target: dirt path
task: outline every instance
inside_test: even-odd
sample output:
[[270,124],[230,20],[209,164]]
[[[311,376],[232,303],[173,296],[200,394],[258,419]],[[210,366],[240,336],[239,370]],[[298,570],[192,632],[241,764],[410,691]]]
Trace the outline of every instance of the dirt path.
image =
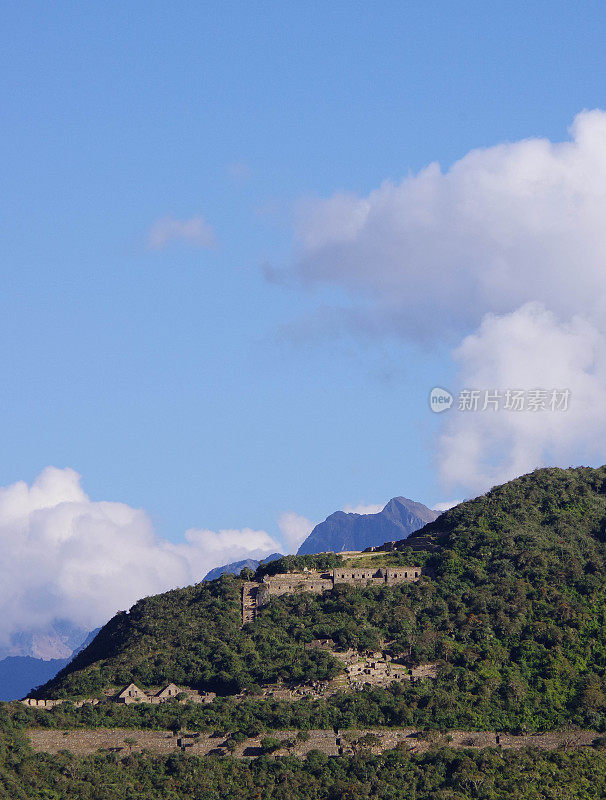
[[[273,731],[266,735],[272,739],[281,741],[283,745],[274,751],[276,755],[292,754],[301,757],[316,748],[328,755],[350,754],[362,749],[369,749],[377,753],[400,746],[412,752],[424,752],[433,744],[445,745],[456,748],[479,748],[500,746],[504,749],[521,749],[527,747],[535,747],[548,750],[589,746],[598,735],[595,731],[564,731],[516,736],[491,732],[473,732],[454,730],[445,735],[431,734],[429,739],[420,731],[412,729],[388,729],[343,730],[336,735],[333,730],[312,730],[306,740],[297,738],[297,731]],[[223,755],[229,752],[225,735],[180,733],[176,735],[168,731],[96,728],[64,730],[31,729],[27,731],[33,749],[40,752],[56,753],[65,749],[79,755],[91,754],[100,750],[110,750],[124,755],[144,750],[159,754],[169,754],[181,750],[193,755]],[[262,754],[261,738],[249,738],[235,747],[233,755],[239,758],[255,757]]]

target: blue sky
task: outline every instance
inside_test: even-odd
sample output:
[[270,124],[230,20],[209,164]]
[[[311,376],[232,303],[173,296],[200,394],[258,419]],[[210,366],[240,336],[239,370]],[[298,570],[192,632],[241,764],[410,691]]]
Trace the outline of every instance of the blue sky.
[[[391,331],[378,336],[366,330],[311,324],[319,309],[356,308],[356,298],[344,283],[299,280],[291,265],[297,260],[296,215],[301,203],[347,191],[363,197],[389,179],[396,182],[436,161],[445,169],[472,150],[535,137],[561,142],[578,111],[606,107],[605,6],[600,2],[250,3],[8,3],[2,10],[2,112],[3,191],[0,202],[3,278],[0,323],[3,382],[0,485],[32,480],[47,464],[76,469],[90,498],[120,501],[146,509],[161,535],[178,542],[187,528],[260,528],[276,535],[276,516],[290,509],[316,522],[344,504],[375,503],[400,493],[429,504],[458,496],[457,489],[441,482],[434,460],[441,421],[427,410],[430,387],[456,381],[451,351],[462,337],[426,342]],[[202,219],[213,229],[215,243],[208,247],[176,238],[155,249],[149,245],[150,230],[164,219]],[[267,281],[268,270],[287,274],[287,281]]]

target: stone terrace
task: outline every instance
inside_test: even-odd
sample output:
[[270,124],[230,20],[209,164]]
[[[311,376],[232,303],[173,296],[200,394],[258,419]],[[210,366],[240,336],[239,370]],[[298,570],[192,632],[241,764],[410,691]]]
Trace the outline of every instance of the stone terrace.
[[[269,731],[266,735],[282,741],[284,746],[275,751],[276,755],[292,754],[301,757],[316,749],[330,756],[347,755],[366,748],[378,753],[400,746],[412,752],[425,752],[432,746],[447,746],[455,748],[477,748],[496,747],[515,750],[531,747],[547,750],[562,748],[570,749],[590,746],[598,734],[594,731],[558,731],[541,734],[514,735],[491,732],[474,732],[455,730],[443,734],[412,729],[374,729],[346,730],[336,734],[331,730],[312,730],[306,740],[297,739],[297,731]],[[30,729],[25,731],[35,751],[54,754],[66,749],[77,755],[88,755],[104,749],[125,755],[146,750],[153,753],[166,755],[180,750],[192,755],[226,755],[229,751],[227,738],[222,734],[173,733],[166,731],[119,729],[82,729],[66,730]],[[261,737],[254,737],[236,745],[232,755],[238,758],[255,757],[262,754]]]

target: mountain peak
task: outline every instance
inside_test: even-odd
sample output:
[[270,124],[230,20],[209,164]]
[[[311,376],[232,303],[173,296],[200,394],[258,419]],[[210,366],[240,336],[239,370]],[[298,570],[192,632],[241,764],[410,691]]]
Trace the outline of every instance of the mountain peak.
[[363,550],[368,547],[380,545],[387,541],[401,540],[438,517],[438,513],[417,502],[399,495],[391,499],[380,512],[371,514],[360,514],[353,512],[336,511],[323,522],[315,526],[311,533],[298,549],[298,554],[311,554],[330,551],[339,552],[353,550]]

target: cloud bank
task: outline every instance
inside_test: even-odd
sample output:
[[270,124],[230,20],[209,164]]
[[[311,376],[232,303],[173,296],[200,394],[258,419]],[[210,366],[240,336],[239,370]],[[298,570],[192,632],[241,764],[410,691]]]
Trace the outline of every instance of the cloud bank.
[[568,388],[571,393],[570,411],[558,417],[524,412],[464,415],[449,411],[444,420],[445,428],[438,445],[438,466],[446,483],[476,492],[540,465],[580,463],[583,459],[605,461],[604,402],[606,391],[606,113],[598,110],[581,112],[572,123],[570,141],[555,144],[545,139],[530,139],[471,151],[444,173],[436,163],[398,183],[387,181],[366,196],[340,192],[327,199],[308,200],[299,207],[296,230],[298,249],[294,275],[306,285],[327,284],[345,289],[353,301],[343,318],[368,332],[397,332],[412,342],[452,344],[459,369],[458,387],[495,388]]
[[295,552],[316,524],[292,511],[282,513],[277,519],[280,541],[265,531],[248,528],[219,530],[193,529],[186,531],[182,543],[173,543],[157,535],[146,512],[118,502],[92,501],[82,489],[80,476],[73,469],[46,467],[29,486],[22,480],[0,489],[0,658],[10,655],[31,655],[41,658],[67,657],[89,631],[103,624],[119,610],[128,608],[141,597],[198,582],[214,567],[250,558],[259,559],[276,552]]
[[448,484],[458,483],[460,475],[465,475],[465,485],[477,492],[544,464],[603,463],[606,459],[606,339],[598,327],[579,315],[564,322],[540,303],[530,303],[507,315],[487,315],[477,332],[465,338],[453,355],[459,366],[458,387],[484,387],[505,393],[508,388],[570,388],[571,397],[566,411],[519,411],[449,412],[439,444],[439,465]]
[[282,513],[279,517],[277,521],[284,547],[284,551],[288,553],[295,553],[300,545],[312,531],[316,524],[304,517],[292,511]]
[[25,651],[43,657],[67,655],[74,642],[63,653],[51,633],[64,630],[86,632],[106,622],[117,610],[129,608],[136,600],[144,596],[200,581],[209,569],[220,564],[247,558],[258,558],[279,550],[281,545],[263,530],[188,530],[183,543],[175,544],[157,536],[146,513],[122,503],[91,501],[81,487],[79,475],[72,470],[48,467],[29,485],[21,481],[0,489],[0,611],[0,656]]
[[368,310],[390,320],[412,337],[444,338],[448,332],[464,333],[478,324],[485,313],[505,313],[538,299],[558,314],[585,313],[603,316],[606,300],[606,113],[594,111],[578,114],[571,128],[573,141],[555,144],[543,139],[531,139],[470,152],[444,173],[436,163],[396,184],[387,181],[363,198],[342,192],[324,200],[308,201],[299,208],[296,233],[300,249],[296,270],[303,282],[336,284],[350,290]]

